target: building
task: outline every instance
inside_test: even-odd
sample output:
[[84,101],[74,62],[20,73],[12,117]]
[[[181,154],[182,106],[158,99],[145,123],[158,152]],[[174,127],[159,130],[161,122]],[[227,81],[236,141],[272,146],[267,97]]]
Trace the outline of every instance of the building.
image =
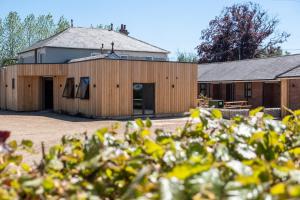
[[78,60],[73,60],[69,63],[55,64],[18,64],[0,69],[0,108],[17,111],[35,111],[51,109],[59,113],[65,113],[75,115],[81,115],[91,117],[126,117],[147,115],[152,116],[171,115],[186,112],[191,108],[196,107],[197,79],[197,64],[160,61],[146,61],[100,58],[89,57]]
[[137,39],[129,36],[125,25],[122,25],[122,29],[118,32],[111,30],[107,30],[96,28],[69,28],[55,35],[44,40],[40,41],[25,49],[18,54],[18,63],[66,63],[73,59],[75,59],[92,56],[97,56],[103,54],[110,54],[112,51],[122,59],[137,60],[145,60],[164,61],[168,60],[168,56],[169,52],[163,49]]
[[200,64],[198,67],[198,96],[203,95],[215,99],[227,101],[237,101],[244,100],[254,107],[263,106],[268,108],[285,106],[294,110],[300,108],[300,55],[289,55],[287,56],[282,56],[269,58],[253,59],[229,62],[206,64]]

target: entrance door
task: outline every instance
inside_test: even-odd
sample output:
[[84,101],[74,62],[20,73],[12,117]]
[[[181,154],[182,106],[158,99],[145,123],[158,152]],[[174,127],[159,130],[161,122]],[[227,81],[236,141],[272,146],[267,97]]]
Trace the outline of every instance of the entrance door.
[[220,90],[221,87],[220,86],[222,85],[218,84],[213,84],[213,93],[212,98],[215,100],[220,100],[221,98],[221,88]]
[[52,110],[53,108],[53,78],[51,77],[44,77],[43,80],[43,84],[44,86],[43,91],[44,97],[43,95],[44,103],[44,109],[47,110]]
[[226,101],[234,101],[234,84],[232,83],[228,84],[226,84]]
[[281,91],[280,87],[280,83],[263,83],[263,106],[266,108],[276,108],[280,107],[280,91]]
[[155,114],[155,84],[153,83],[134,83],[133,86],[133,114],[136,115],[150,115]]

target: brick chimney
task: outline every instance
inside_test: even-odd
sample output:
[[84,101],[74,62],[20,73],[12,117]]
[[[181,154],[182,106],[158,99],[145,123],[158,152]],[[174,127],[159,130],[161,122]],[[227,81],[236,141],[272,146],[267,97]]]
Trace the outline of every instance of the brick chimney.
[[119,32],[126,35],[129,35],[129,33],[127,29],[126,30],[126,25],[122,24],[121,23],[121,27],[119,31]]

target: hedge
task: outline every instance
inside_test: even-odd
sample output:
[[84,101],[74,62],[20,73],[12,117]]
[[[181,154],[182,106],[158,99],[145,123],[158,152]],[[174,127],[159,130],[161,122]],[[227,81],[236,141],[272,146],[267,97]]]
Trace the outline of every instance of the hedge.
[[177,200],[191,199],[195,200],[206,199],[300,199],[300,111],[296,111],[281,121],[274,120],[272,116],[260,112],[262,107],[251,111],[248,117],[237,116],[229,120],[224,120],[219,110],[206,111],[197,109],[193,110],[189,119],[184,126],[173,132],[169,132],[162,130],[151,131],[151,121],[138,119],[133,122],[128,122],[124,134],[124,139],[116,139],[115,135],[118,134],[118,123],[109,128],[101,129],[89,136],[85,134],[62,137],[61,141],[46,152],[41,162],[37,165],[26,164],[22,159],[22,151],[33,151],[34,147],[31,141],[26,140],[19,143],[15,141],[5,142],[9,132],[0,132],[0,199],[101,199],[105,200],[116,199],[154,199]]

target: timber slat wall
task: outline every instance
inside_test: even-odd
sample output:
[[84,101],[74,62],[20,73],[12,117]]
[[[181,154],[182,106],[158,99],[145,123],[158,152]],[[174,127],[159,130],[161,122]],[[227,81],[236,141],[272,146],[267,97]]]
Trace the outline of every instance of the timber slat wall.
[[[101,116],[105,117],[116,116],[132,116],[132,87],[133,83],[155,83],[155,108],[156,114],[180,113],[188,111],[191,108],[196,106],[197,64],[166,62],[128,61],[122,60],[108,60],[102,59],[68,64],[42,64],[20,65],[7,67],[6,70],[1,70],[1,95],[5,89],[8,94],[6,98],[0,97],[1,105],[7,105],[8,109],[23,111],[38,110],[42,110],[42,80],[42,76],[53,76],[54,102],[54,110],[75,114],[80,113],[89,116]],[[63,98],[62,95],[67,77],[74,77],[76,86],[75,91],[76,94],[81,77],[90,77],[90,100],[72,99]],[[12,78],[16,79],[17,90],[12,91],[10,86],[3,89],[3,82],[10,83]]]

